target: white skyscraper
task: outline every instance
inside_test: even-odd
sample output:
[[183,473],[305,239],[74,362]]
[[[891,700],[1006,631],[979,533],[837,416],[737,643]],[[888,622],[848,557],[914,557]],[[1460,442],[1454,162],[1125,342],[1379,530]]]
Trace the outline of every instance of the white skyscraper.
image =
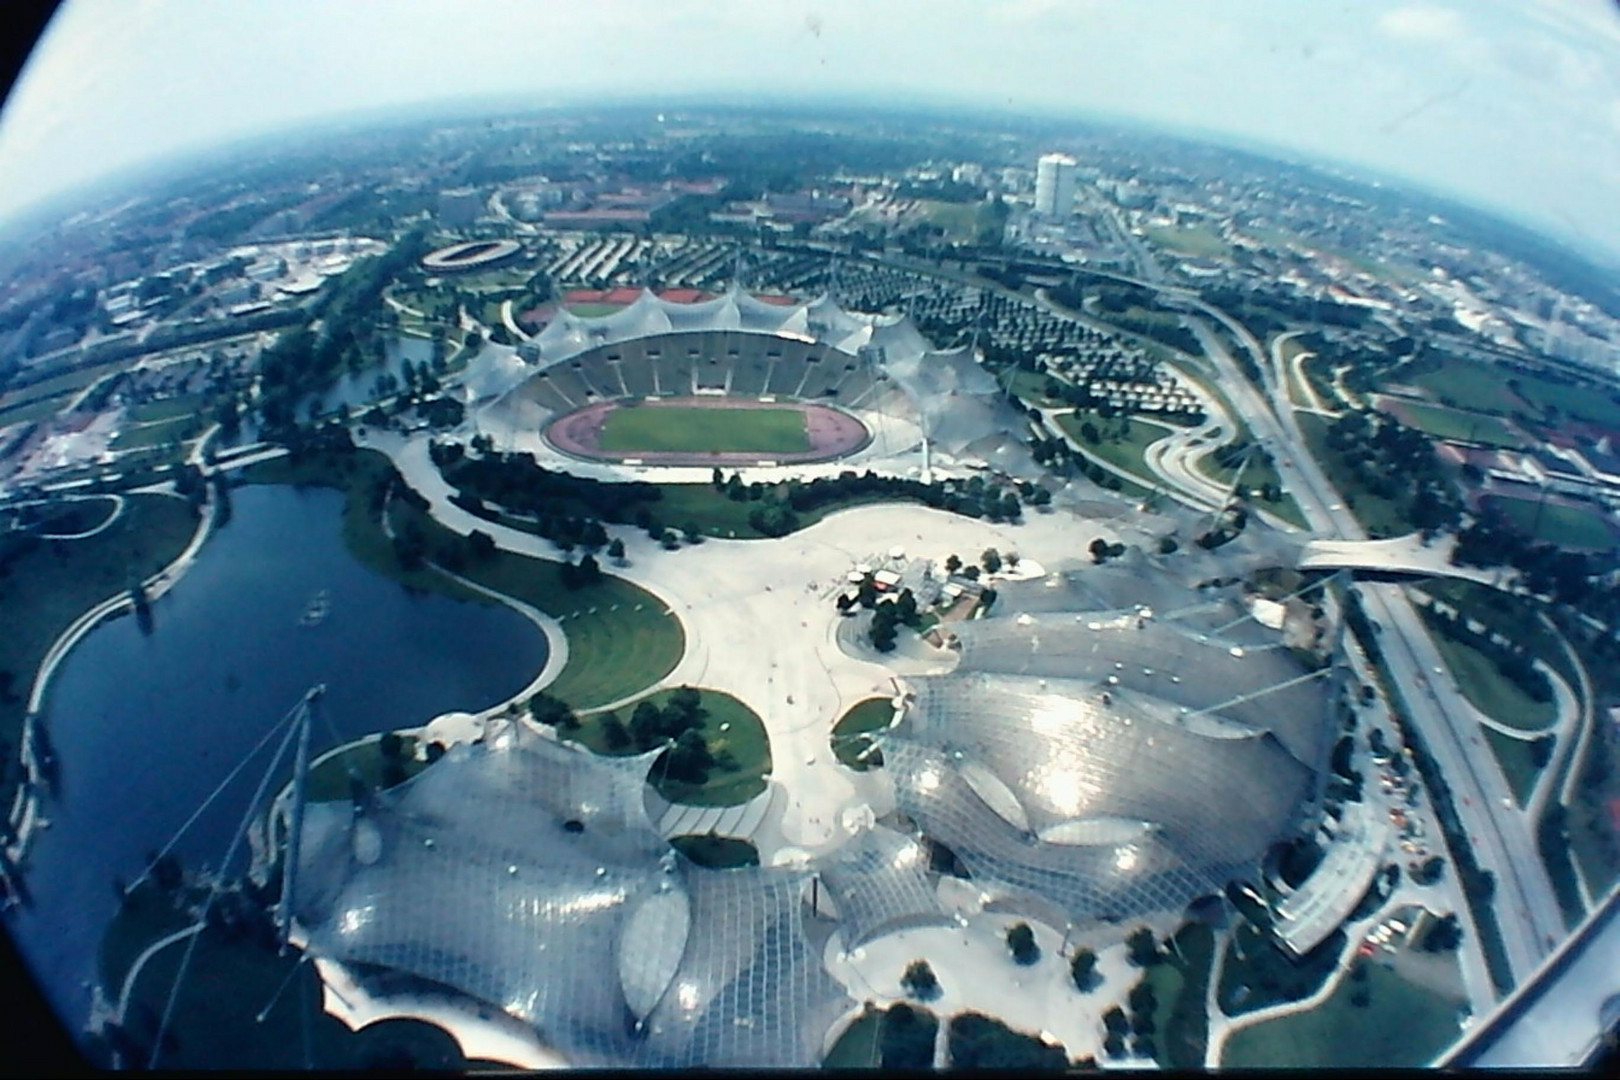
[[1034,209],[1037,214],[1050,217],[1066,217],[1073,209],[1077,161],[1069,155],[1058,153],[1048,153],[1038,158]]

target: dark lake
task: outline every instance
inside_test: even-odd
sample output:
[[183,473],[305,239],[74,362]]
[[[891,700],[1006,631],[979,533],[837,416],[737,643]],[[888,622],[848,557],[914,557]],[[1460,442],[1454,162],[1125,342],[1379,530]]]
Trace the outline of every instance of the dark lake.
[[[7,919],[19,945],[66,1024],[79,1028],[87,1018],[99,940],[116,907],[113,879],[133,880],[146,854],[162,846],[229,772],[314,683],[326,684],[324,712],[342,738],[420,724],[449,709],[475,711],[498,703],[523,688],[544,665],[548,649],[542,631],[512,610],[411,592],[359,564],[345,551],[340,534],[341,495],[325,488],[247,487],[233,490],[234,513],[173,590],[152,605],[153,626],[147,635],[130,615],[102,625],[80,642],[56,672],[45,716],[60,763],[58,793],[44,804],[50,827],[36,834],[25,877],[33,899]],[[187,866],[218,866],[275,745],[273,741],[189,831],[178,850]],[[313,596],[325,590],[330,612],[317,626],[300,624]],[[333,730],[318,725],[311,746],[316,754],[335,744]]]

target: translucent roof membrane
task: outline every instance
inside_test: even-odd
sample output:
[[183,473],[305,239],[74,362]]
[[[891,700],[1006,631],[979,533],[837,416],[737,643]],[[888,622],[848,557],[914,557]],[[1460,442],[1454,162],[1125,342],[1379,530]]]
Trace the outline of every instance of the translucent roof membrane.
[[[647,822],[640,802],[650,757],[603,760],[513,726],[482,745],[455,747],[439,762],[357,814],[347,802],[309,806],[297,914],[315,954],[386,967],[458,989],[533,1024],[547,1042],[575,1062],[622,1062],[634,1049],[632,1013],[619,978],[621,936],[628,916],[651,897],[676,885],[666,845]],[[640,984],[673,967],[675,959],[650,951],[638,961],[650,970]]]
[[691,932],[674,978],[645,1023],[645,1041],[635,1063],[648,1068],[815,1066],[820,1063],[825,1033],[851,1003],[843,987],[826,972],[821,953],[805,936],[809,872],[754,867],[725,871],[690,869],[683,875],[693,904]]
[[832,895],[838,911],[844,947],[851,950],[874,938],[903,927],[923,925],[943,925],[949,922],[927,877],[928,857],[922,846],[910,838],[881,826],[865,831],[838,850],[821,875],[823,885]]
[[722,872],[696,868],[672,852],[647,820],[643,806],[645,775],[654,756],[604,759],[512,726],[479,745],[455,747],[439,762],[357,812],[349,803],[314,804],[306,815],[296,915],[313,954],[392,969],[456,989],[534,1025],[542,1040],[575,1064],[808,1066],[819,1062],[823,1034],[850,1002],[805,934],[803,897],[809,872],[753,869]]
[[1158,697],[1179,707],[1197,710],[1219,705],[1221,716],[1273,732],[1300,762],[1314,765],[1333,734],[1325,679],[1297,682],[1308,670],[1274,640],[1272,646],[1236,645],[1230,640],[1155,617],[1146,619],[1130,612],[1047,612],[964,622],[952,628],[963,651],[958,670],[1094,680]]
[[[897,805],[927,833],[953,849],[975,876],[987,876],[1043,895],[1078,919],[1104,913],[1175,909],[1222,884],[1236,869],[1257,864],[1270,843],[1292,832],[1297,808],[1309,791],[1312,775],[1270,735],[1179,723],[1175,707],[1122,689],[1071,680],[985,673],[913,678],[915,700],[901,724],[878,738],[896,785]],[[1014,814],[995,806],[1009,796],[1018,804]],[[1135,838],[1123,836],[1126,823],[1141,823]]]

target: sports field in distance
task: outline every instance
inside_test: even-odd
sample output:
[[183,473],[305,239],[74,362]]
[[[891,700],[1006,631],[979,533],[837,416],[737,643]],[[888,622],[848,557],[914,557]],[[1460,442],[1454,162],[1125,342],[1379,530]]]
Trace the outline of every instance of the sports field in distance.
[[611,452],[755,453],[768,454],[802,453],[811,449],[803,412],[795,408],[716,408],[644,405],[639,407],[615,409],[606,416],[599,437],[599,449]]

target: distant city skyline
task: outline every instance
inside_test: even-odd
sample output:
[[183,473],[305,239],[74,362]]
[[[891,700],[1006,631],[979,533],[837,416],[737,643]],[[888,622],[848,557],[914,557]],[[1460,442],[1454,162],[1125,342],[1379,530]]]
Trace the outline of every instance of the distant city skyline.
[[1255,0],[1240,7],[1183,0],[943,0],[863,6],[841,0],[801,6],[721,0],[697,6],[630,0],[585,5],[474,0],[395,0],[385,4],[268,0],[69,0],[54,19],[0,118],[0,220],[69,188],[233,140],[368,111],[451,105],[459,98],[524,99],[538,106],[705,97],[736,103],[860,99],[879,110],[886,100],[1143,122],[1338,163],[1418,184],[1532,225],[1559,239],[1620,258],[1620,24],[1609,0],[1493,0],[1329,5],[1299,0]]

